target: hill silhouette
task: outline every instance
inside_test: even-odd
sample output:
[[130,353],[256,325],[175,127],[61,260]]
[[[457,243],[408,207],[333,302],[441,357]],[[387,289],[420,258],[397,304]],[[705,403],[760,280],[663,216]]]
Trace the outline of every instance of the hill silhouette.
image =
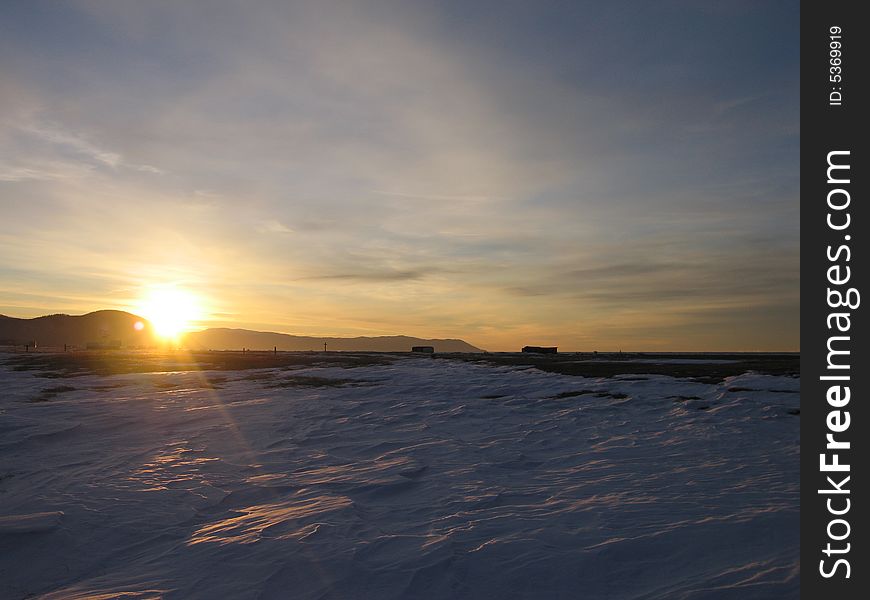
[[234,349],[271,350],[277,346],[277,350],[292,351],[324,350],[324,342],[328,350],[341,351],[358,351],[407,352],[414,346],[433,346],[436,352],[482,352],[482,350],[459,339],[424,339],[406,336],[356,337],[352,338],[300,336],[278,333],[225,328],[213,328],[187,334],[184,339],[184,345],[192,349]]
[[[89,344],[110,344],[120,342],[121,347],[127,348],[159,346],[161,342],[146,319],[127,312],[114,310],[101,310],[78,316],[57,314],[28,319],[0,315],[0,345],[20,345],[36,343],[37,347],[62,347],[66,345],[84,348]],[[353,338],[299,336],[281,333],[225,328],[212,328],[186,334],[181,341],[181,345],[191,349],[232,350],[268,350],[297,351],[324,350],[324,342],[329,351],[347,351],[408,352],[414,346],[433,346],[436,352],[482,352],[482,350],[459,339],[424,339],[406,336],[357,337]],[[137,330],[136,322],[144,325]]]
[[[84,347],[91,343],[108,344],[119,341],[122,347],[138,347],[154,345],[157,341],[150,323],[146,319],[123,311],[111,310],[101,310],[78,316],[57,314],[28,319],[17,318],[0,315],[0,344],[13,345],[35,344],[39,346],[62,346],[66,345]],[[135,328],[139,321],[144,326],[140,329]]]

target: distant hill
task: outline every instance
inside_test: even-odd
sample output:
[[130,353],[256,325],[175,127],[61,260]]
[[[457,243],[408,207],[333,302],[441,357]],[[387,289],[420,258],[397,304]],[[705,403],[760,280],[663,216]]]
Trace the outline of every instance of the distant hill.
[[405,336],[360,337],[350,338],[297,336],[288,334],[254,331],[241,329],[214,328],[185,335],[184,343],[188,348],[197,349],[231,350],[245,348],[255,350],[270,350],[276,347],[280,350],[291,351],[323,350],[325,342],[329,351],[361,351],[406,352],[411,350],[412,346],[433,346],[436,352],[481,352],[483,351],[459,339],[423,339]]
[[[17,318],[0,315],[0,345],[20,345],[36,343],[37,346],[54,346],[61,347],[65,345],[85,347],[90,343],[109,344],[120,342],[123,347],[152,346],[156,343],[152,327],[147,320],[127,312],[112,310],[102,310],[79,316],[58,314],[28,319]],[[136,328],[137,321],[143,324],[141,329]]]
[[[160,342],[153,332],[152,326],[146,319],[124,311],[102,310],[79,316],[60,314],[24,319],[0,315],[0,345],[23,345],[35,342],[40,347],[86,346],[93,343],[107,344],[118,343],[124,348],[157,346]],[[296,351],[323,350],[325,342],[330,351],[358,351],[407,352],[414,346],[433,346],[436,352],[483,352],[460,339],[423,339],[405,336],[360,337],[350,338],[297,336],[288,334],[224,328],[213,328],[186,334],[181,343],[191,349],[238,350],[245,348],[253,350],[270,350],[275,347],[284,351]],[[143,323],[142,329],[135,328],[137,321]]]

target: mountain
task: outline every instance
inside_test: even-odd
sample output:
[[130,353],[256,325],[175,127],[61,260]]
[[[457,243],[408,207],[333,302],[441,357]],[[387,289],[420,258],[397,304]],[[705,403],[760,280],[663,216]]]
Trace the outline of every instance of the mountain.
[[[123,311],[102,310],[79,316],[58,314],[28,319],[17,318],[0,315],[0,345],[20,345],[36,343],[39,347],[61,347],[65,345],[83,347],[94,343],[110,347],[119,345],[124,348],[157,346],[160,341],[153,332],[151,324],[144,318]],[[359,337],[354,338],[312,337],[239,329],[213,328],[186,334],[181,344],[191,349],[238,350],[244,348],[255,350],[271,350],[276,346],[279,350],[294,351],[323,350],[325,342],[329,351],[362,351],[407,352],[414,346],[433,346],[436,352],[483,352],[460,339],[425,339],[403,336]]]
[[192,349],[203,349],[226,350],[234,349],[271,350],[276,346],[279,350],[294,351],[323,350],[325,342],[328,350],[339,351],[362,351],[405,352],[410,351],[413,346],[433,346],[436,352],[461,352],[478,353],[483,351],[459,339],[423,339],[405,336],[391,336],[346,338],[297,336],[287,334],[255,331],[240,329],[214,328],[185,335],[184,345]]
[[127,312],[112,310],[101,310],[79,316],[57,314],[28,319],[17,318],[0,315],[0,345],[14,344],[18,345],[33,344],[44,347],[49,346],[63,347],[65,345],[85,347],[89,344],[117,345],[118,341],[122,347],[150,346],[157,343],[150,324],[147,320]]

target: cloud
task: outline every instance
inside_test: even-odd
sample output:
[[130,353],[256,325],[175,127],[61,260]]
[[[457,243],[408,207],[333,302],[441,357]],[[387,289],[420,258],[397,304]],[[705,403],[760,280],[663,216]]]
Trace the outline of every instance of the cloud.
[[262,221],[260,225],[260,230],[264,232],[280,234],[286,234],[293,233],[293,230],[277,220],[273,219]]
[[351,273],[335,273],[308,277],[300,278],[300,280],[336,280],[366,282],[384,282],[418,280],[424,277],[426,273],[419,271],[395,270],[397,271],[369,271],[363,270]]
[[0,162],[0,181],[67,180],[92,176],[97,169],[106,169],[116,173],[120,169],[128,169],[160,176],[166,172],[149,164],[138,164],[125,160],[121,154],[91,141],[87,136],[44,118],[36,108],[14,104],[7,107],[8,114],[0,122],[0,139],[9,158]]

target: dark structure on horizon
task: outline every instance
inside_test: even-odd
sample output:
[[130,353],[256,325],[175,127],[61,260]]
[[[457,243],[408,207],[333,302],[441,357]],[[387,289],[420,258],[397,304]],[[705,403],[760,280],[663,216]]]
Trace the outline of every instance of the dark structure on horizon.
[[522,347],[522,353],[552,354],[557,354],[557,347],[549,347],[527,346]]
[[427,353],[431,354],[435,352],[434,346],[413,346],[411,351],[415,353]]

